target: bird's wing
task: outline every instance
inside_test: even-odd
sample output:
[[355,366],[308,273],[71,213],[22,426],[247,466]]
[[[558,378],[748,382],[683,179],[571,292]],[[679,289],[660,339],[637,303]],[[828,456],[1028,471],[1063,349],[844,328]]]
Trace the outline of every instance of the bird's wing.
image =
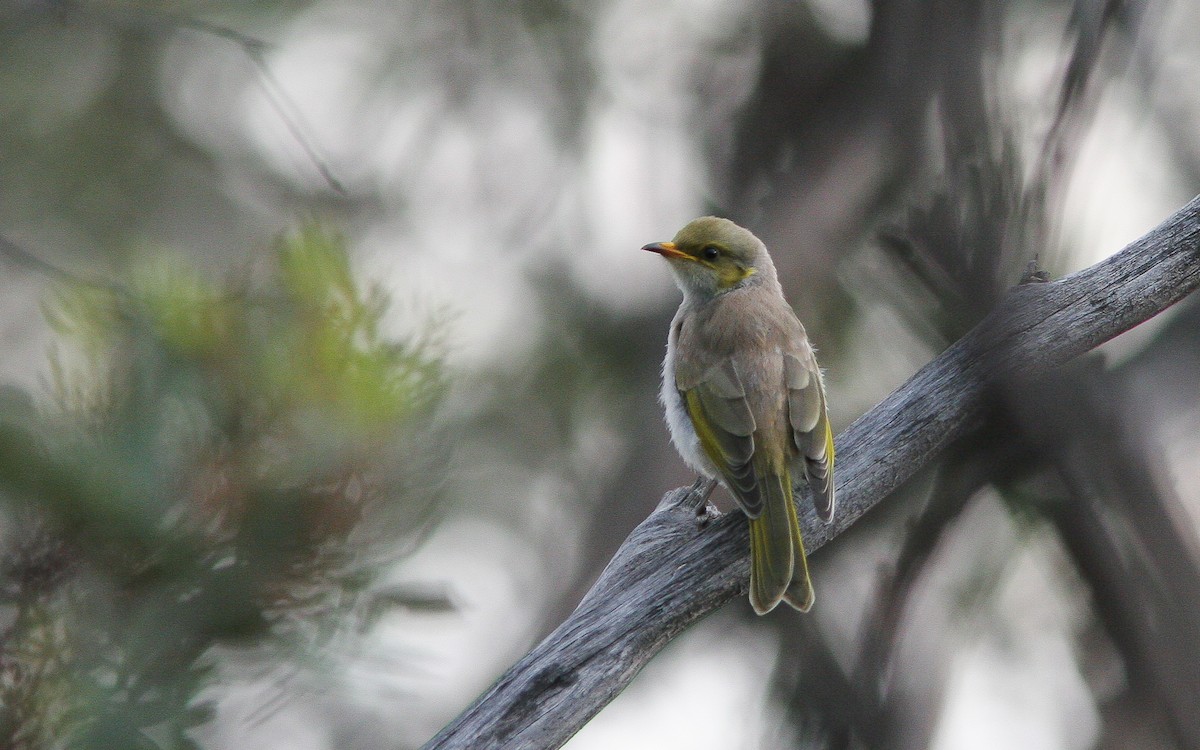
[[704,452],[720,472],[746,514],[754,519],[762,512],[763,497],[752,463],[755,447],[753,435],[756,425],[742,382],[732,359],[725,358],[703,372],[678,370],[676,382]]
[[817,514],[822,520],[829,521],[833,514],[835,495],[833,471],[834,457],[833,437],[828,418],[826,402],[820,371],[810,347],[805,352],[785,354],[784,368],[788,392],[789,421],[792,428],[794,445],[802,457]]

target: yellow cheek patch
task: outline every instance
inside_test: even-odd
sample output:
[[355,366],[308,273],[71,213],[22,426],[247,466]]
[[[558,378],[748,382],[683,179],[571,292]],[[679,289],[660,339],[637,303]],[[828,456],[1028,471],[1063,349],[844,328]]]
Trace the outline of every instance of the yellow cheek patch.
[[718,287],[721,289],[728,289],[736,285],[745,279],[755,274],[757,270],[752,267],[743,267],[731,263],[725,264],[716,269],[718,277]]

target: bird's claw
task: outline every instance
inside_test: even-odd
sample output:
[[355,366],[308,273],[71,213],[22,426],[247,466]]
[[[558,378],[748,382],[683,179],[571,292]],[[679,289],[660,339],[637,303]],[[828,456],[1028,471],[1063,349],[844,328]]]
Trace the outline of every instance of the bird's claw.
[[717,480],[698,477],[693,486],[693,492],[698,493],[695,508],[696,521],[699,528],[704,528],[710,522],[721,515],[719,510],[708,501],[717,484]]

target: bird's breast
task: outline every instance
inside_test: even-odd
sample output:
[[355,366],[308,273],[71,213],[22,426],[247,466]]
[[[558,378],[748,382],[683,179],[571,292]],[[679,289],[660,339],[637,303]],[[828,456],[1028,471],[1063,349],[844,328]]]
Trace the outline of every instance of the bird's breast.
[[676,374],[676,354],[682,327],[683,308],[672,324],[668,339],[667,352],[663,363],[660,393],[660,401],[664,409],[664,416],[674,445],[687,464],[694,470],[708,477],[716,477],[718,472],[703,450],[691,419],[677,385]]

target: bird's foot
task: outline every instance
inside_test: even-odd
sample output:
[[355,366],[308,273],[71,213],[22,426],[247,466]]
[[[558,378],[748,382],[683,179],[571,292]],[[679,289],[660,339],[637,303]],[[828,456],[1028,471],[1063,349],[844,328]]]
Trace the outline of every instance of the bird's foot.
[[695,512],[697,526],[703,528],[722,514],[709,500],[717,485],[717,480],[703,477],[698,477],[691,489],[695,496]]

